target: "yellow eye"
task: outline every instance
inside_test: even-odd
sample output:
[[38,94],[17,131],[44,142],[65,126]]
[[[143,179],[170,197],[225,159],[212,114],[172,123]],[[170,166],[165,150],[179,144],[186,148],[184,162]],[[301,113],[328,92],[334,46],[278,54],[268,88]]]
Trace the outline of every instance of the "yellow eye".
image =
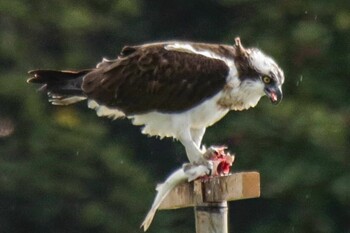
[[265,84],[267,84],[271,83],[271,78],[267,76],[264,76],[262,79]]

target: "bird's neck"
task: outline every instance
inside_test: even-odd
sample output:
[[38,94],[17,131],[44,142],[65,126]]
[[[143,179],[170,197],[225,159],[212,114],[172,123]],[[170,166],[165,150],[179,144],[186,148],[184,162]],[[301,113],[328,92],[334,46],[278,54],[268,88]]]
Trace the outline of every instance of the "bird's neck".
[[264,85],[258,80],[240,80],[238,77],[238,73],[236,68],[232,67],[229,74],[227,83],[222,93],[222,95],[218,102],[221,107],[230,109],[231,110],[240,111],[251,108],[256,106],[259,101],[261,97],[265,95],[264,91]]

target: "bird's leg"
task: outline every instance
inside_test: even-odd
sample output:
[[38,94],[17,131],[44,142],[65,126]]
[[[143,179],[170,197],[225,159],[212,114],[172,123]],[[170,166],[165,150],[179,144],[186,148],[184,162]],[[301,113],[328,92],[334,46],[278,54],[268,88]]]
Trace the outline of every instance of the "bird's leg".
[[183,131],[183,132],[179,138],[180,142],[184,145],[187,155],[188,159],[189,159],[190,163],[184,165],[184,170],[185,172],[188,176],[188,181],[196,179],[200,177],[207,176],[211,174],[213,170],[213,162],[209,160],[204,159],[203,155],[203,151],[201,151],[199,146],[204,133],[204,130],[202,130],[196,134],[195,138],[193,139],[191,130],[189,129],[185,131]]
[[210,160],[217,155],[217,147],[214,147],[212,146],[207,149],[205,147],[201,147],[201,143],[206,129],[205,128],[197,129],[191,128],[190,131],[192,139],[200,150],[202,151],[202,158],[204,158],[206,160]]
[[221,175],[227,175],[234,160],[234,156],[230,155],[231,154],[225,152],[226,147],[211,147],[204,151],[200,149],[201,140],[203,137],[205,129],[197,130],[190,129],[183,131],[180,135],[179,140],[184,146],[190,163],[184,164],[183,168],[185,173],[188,177],[188,181],[196,179],[200,177],[216,176]]
[[193,128],[191,128],[190,131],[192,139],[197,146],[197,147],[201,149],[201,143],[206,129],[204,128],[197,129]]
[[196,142],[193,140],[190,129],[183,131],[178,139],[182,143],[185,148],[187,156],[190,162],[191,163],[195,163],[200,161],[204,158],[202,158],[203,153],[200,149]]
[[[232,165],[234,161],[234,156],[227,152],[225,152],[226,147],[225,146],[217,147],[212,146],[207,149],[206,148],[201,146],[201,142],[203,138],[205,132],[205,128],[199,129],[194,129],[192,127],[190,131],[193,142],[194,141],[198,148],[200,148],[202,152],[202,157],[206,162],[202,162],[203,166],[210,169],[210,175],[216,176],[221,175],[227,175],[229,172]],[[193,171],[200,170],[198,169],[193,169]],[[196,178],[196,174],[192,176]]]

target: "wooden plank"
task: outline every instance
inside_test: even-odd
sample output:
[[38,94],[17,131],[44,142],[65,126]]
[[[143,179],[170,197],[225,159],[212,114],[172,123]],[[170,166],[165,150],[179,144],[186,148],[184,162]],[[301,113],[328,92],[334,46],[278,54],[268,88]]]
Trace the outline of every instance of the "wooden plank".
[[[158,209],[174,209],[194,206],[199,204],[202,201],[206,203],[215,202],[231,201],[252,198],[260,197],[260,174],[257,172],[241,172],[239,173],[235,173],[222,177],[214,177],[204,182],[197,180],[193,182],[181,184],[174,188],[164,200]],[[199,196],[201,191],[203,196]]]
[[204,197],[203,198],[204,202],[214,202],[231,201],[259,197],[260,195],[260,178],[259,173],[255,172],[243,172],[241,173],[236,173],[232,175],[223,177],[216,177],[212,178],[210,182],[206,183],[203,192]]

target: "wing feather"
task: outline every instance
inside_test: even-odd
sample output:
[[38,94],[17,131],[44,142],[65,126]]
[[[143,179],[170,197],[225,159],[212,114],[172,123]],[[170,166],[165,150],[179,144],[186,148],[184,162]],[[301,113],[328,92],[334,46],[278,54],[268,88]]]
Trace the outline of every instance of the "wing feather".
[[224,87],[229,70],[229,68],[223,60],[207,57],[203,55],[186,51],[166,50],[164,44],[155,44],[146,46],[128,46],[123,49],[120,56],[115,60],[100,64],[100,66],[85,76],[83,83],[83,90],[88,97],[105,106],[118,108],[128,115],[133,114],[137,114],[155,111],[167,113],[174,112],[183,112],[213,96],[217,93]]

